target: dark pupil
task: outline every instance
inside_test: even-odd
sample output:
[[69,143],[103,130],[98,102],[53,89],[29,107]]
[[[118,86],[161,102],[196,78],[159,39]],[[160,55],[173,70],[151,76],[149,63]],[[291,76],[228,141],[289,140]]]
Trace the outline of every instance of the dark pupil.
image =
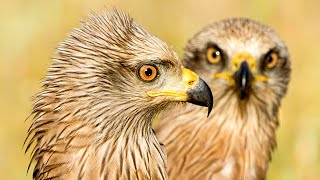
[[218,50],[217,52],[216,50],[213,54],[212,52],[212,57],[214,58],[218,58],[217,57],[219,54]]
[[271,63],[273,60],[274,59],[270,56],[268,56],[267,59],[267,63]]
[[151,68],[147,68],[145,71],[145,75],[147,76],[151,76],[153,73],[152,69]]

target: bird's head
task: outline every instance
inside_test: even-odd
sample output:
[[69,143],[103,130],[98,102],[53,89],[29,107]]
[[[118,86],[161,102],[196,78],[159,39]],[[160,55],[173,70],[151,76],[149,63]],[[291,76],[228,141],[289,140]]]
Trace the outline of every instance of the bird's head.
[[[31,160],[37,162],[33,174],[34,179],[48,179],[52,178],[67,179],[71,177],[76,177],[86,179],[111,178],[126,179],[132,177],[161,179],[166,177],[165,168],[165,155],[151,127],[151,123],[158,113],[171,104],[175,104],[179,102],[189,102],[199,105],[208,107],[210,112],[213,103],[211,89],[197,74],[190,70],[183,68],[182,63],[175,51],[159,39],[147,32],[122,11],[114,9],[100,14],[93,14],[85,21],[81,21],[82,27],[74,30],[57,48],[57,54],[48,68],[42,91],[36,95],[32,113],[34,120],[28,131],[26,152],[36,141]],[[128,159],[123,157],[128,154]]]
[[198,33],[191,39],[186,47],[185,60],[186,67],[190,68],[200,75],[210,85],[217,101],[231,102],[227,100],[235,99],[240,104],[244,105],[248,102],[257,102],[261,105],[269,103],[278,107],[281,99],[286,92],[288,83],[290,78],[290,62],[287,47],[277,34],[270,28],[251,20],[243,18],[231,19],[221,21],[208,26]]
[[98,117],[116,116],[127,111],[134,114],[140,111],[151,113],[156,113],[169,104],[175,102],[190,102],[195,104],[209,107],[209,112],[212,107],[212,97],[210,89],[206,83],[194,72],[183,67],[181,62],[176,52],[162,41],[149,33],[136,23],[126,14],[117,10],[98,15],[93,15],[86,21],[82,22],[82,28],[74,30],[64,42],[57,48],[58,58],[54,58],[53,65],[49,67],[49,71],[46,81],[46,86],[56,94],[64,107],[76,112],[80,115],[84,112],[83,116]]

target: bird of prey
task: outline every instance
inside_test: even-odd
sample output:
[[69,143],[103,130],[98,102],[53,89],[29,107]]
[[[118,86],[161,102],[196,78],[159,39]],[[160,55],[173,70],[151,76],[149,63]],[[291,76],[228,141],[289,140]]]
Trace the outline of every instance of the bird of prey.
[[188,102],[212,108],[212,96],[209,86],[192,71],[182,67],[182,63],[175,52],[161,40],[148,33],[125,13],[119,10],[113,9],[100,14],[93,13],[87,20],[82,22],[82,28],[76,29],[58,46],[56,58],[54,58],[45,78],[42,91],[35,95],[35,100],[32,114],[34,120],[28,132],[27,150],[34,146],[31,162],[36,162],[33,174],[33,179],[167,179],[166,166],[166,155],[157,139],[151,126],[151,122],[161,110],[171,105],[183,102]]
[[269,27],[249,19],[243,18],[231,18],[214,23],[204,28],[188,41],[185,50],[184,65],[193,70],[208,83],[215,97],[215,104],[211,116],[207,119],[203,108],[188,106],[184,109],[174,109],[167,113],[158,123],[155,130],[158,137],[165,146],[168,157],[168,171],[169,179],[265,179],[272,153],[276,146],[275,132],[278,126],[278,116],[281,100],[286,93],[291,71],[287,47],[277,34]]

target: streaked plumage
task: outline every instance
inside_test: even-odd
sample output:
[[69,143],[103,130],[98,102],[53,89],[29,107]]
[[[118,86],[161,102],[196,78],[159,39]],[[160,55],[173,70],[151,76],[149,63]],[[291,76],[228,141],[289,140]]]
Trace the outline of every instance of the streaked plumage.
[[164,108],[182,101],[187,101],[206,106],[212,106],[212,96],[209,88],[196,74],[189,70],[184,69],[176,53],[162,41],[148,33],[123,12],[116,10],[112,10],[99,15],[93,13],[87,21],[82,22],[82,28],[74,30],[57,48],[57,57],[53,59],[43,83],[42,91],[35,95],[32,115],[34,120],[28,132],[27,142],[27,150],[35,144],[31,160],[36,162],[33,174],[34,179],[166,179],[166,156],[151,127],[151,123],[155,116]]
[[278,126],[278,113],[282,97],[286,94],[288,84],[290,77],[290,63],[286,46],[280,38],[271,28],[248,19],[228,19],[210,25],[202,30],[189,40],[185,50],[184,65],[197,73],[209,84],[215,97],[215,104],[211,115],[207,120],[205,109],[187,105],[187,108],[174,109],[163,115],[156,127],[156,135],[165,146],[168,157],[168,169],[169,179],[247,179],[265,179],[272,152],[276,146],[276,139],[275,132]]

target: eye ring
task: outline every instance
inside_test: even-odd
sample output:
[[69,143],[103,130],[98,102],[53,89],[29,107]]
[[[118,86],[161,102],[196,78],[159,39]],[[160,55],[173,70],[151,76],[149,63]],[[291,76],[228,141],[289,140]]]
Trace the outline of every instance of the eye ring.
[[158,75],[158,68],[156,66],[148,64],[143,64],[145,65],[141,65],[138,70],[138,75],[143,81],[150,82],[154,80],[155,80]]
[[277,53],[276,52],[272,52],[268,54],[265,59],[266,65],[267,68],[270,69],[274,68],[277,64],[278,62],[279,57]]
[[221,52],[218,48],[212,47],[211,47],[207,49],[206,56],[208,62],[212,64],[215,64],[220,62],[222,58],[222,56]]

